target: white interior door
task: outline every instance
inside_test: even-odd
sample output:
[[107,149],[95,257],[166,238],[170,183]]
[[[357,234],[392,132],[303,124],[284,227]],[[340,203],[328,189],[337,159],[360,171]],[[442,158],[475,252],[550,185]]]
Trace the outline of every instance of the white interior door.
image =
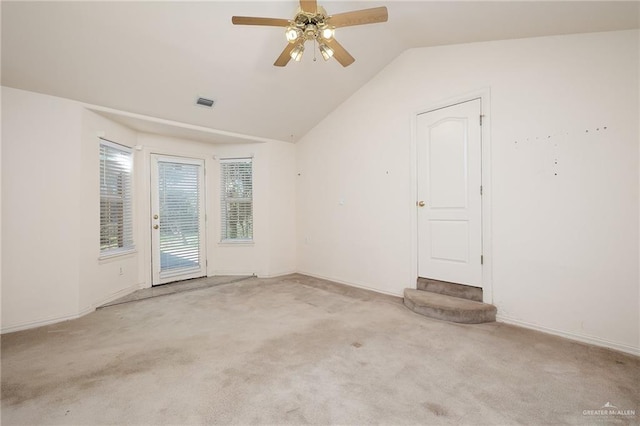
[[204,189],[204,160],[152,155],[151,162],[152,242],[153,286],[179,280],[206,276]]
[[475,286],[482,287],[482,227],[481,182],[481,100],[477,99],[418,115],[417,122],[418,218],[418,275],[422,277]]

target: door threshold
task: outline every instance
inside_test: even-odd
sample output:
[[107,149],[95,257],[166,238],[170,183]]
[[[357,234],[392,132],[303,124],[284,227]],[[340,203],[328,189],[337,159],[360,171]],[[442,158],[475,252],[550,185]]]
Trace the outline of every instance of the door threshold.
[[253,278],[256,276],[214,276],[210,277],[197,278],[154,286],[150,288],[138,290],[128,295],[98,307],[97,309],[128,303],[135,302],[152,298],[164,296],[191,291],[199,290],[222,285],[231,284]]

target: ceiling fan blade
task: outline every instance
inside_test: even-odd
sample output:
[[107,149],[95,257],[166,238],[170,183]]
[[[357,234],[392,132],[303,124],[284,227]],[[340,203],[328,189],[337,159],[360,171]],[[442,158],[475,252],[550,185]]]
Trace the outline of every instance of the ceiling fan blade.
[[285,48],[277,59],[274,63],[274,66],[283,67],[287,65],[287,64],[291,59],[290,52],[295,48],[296,44],[294,43],[289,43]]
[[388,14],[387,7],[380,7],[337,14],[330,16],[327,20],[328,24],[337,28],[342,27],[385,22],[388,20]]
[[290,25],[290,21],[286,19],[274,18],[255,17],[237,16],[232,16],[232,23],[236,25],[254,25],[265,26],[286,27]]
[[302,11],[307,13],[316,14],[317,10],[317,1],[315,0],[300,0],[300,7]]
[[334,39],[336,38],[333,38],[324,42],[334,51],[333,56],[344,68],[352,64],[356,60],[346,51],[347,50]]

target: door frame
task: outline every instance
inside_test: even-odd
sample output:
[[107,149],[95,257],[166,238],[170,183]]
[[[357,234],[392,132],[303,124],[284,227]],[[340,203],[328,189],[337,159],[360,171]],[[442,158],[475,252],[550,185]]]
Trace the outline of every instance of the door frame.
[[476,99],[481,99],[481,112],[483,119],[481,130],[481,177],[483,190],[482,199],[481,218],[483,263],[482,268],[482,279],[483,299],[485,303],[493,303],[492,252],[492,214],[491,151],[491,132],[490,87],[481,89],[456,96],[432,103],[413,112],[411,116],[411,181],[410,185],[411,191],[411,199],[408,204],[411,209],[411,281],[411,286],[415,287],[418,274],[418,215],[416,204],[418,191],[417,123],[418,115]]
[[[201,219],[204,225],[200,233],[201,240],[200,244],[202,252],[200,256],[204,264],[202,268],[204,276],[208,276],[208,258],[207,251],[209,244],[209,237],[207,227],[207,163],[205,159],[198,155],[182,154],[171,154],[149,150],[146,157],[148,158],[146,174],[146,183],[148,186],[148,206],[145,210],[147,216],[145,222],[148,222],[148,237],[146,247],[147,257],[146,265],[148,281],[146,287],[151,287],[167,283],[154,283],[154,262],[156,262],[153,243],[153,233],[152,229],[154,222],[153,218],[154,196],[154,191],[158,190],[153,186],[154,179],[153,173],[158,171],[153,163],[162,159],[169,161],[172,159],[183,160],[188,164],[198,164],[202,167],[200,176],[202,180],[201,183],[200,195],[202,204],[200,207]],[[186,276],[182,279],[188,279],[193,277]]]

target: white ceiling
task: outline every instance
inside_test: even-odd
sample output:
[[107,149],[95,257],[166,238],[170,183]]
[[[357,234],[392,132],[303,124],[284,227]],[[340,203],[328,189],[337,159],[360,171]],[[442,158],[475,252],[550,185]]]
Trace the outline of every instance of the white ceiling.
[[[191,129],[210,128],[213,135],[231,135],[231,139],[244,135],[287,141],[297,140],[407,48],[551,35],[639,28],[640,2],[555,1],[550,2],[418,1],[319,1],[329,14],[387,5],[390,22],[337,29],[336,38],[357,60],[352,66],[343,69],[334,59],[325,63],[319,55],[315,63],[309,45],[302,61],[280,69],[272,65],[286,44],[283,28],[232,26],[231,15],[293,18],[298,2],[290,1],[113,2],[52,2],[2,1],[2,85],[64,97],[95,105],[129,112],[127,124],[135,127],[133,116],[141,115],[188,124]],[[194,105],[198,96],[211,97],[217,102],[212,110]]]

